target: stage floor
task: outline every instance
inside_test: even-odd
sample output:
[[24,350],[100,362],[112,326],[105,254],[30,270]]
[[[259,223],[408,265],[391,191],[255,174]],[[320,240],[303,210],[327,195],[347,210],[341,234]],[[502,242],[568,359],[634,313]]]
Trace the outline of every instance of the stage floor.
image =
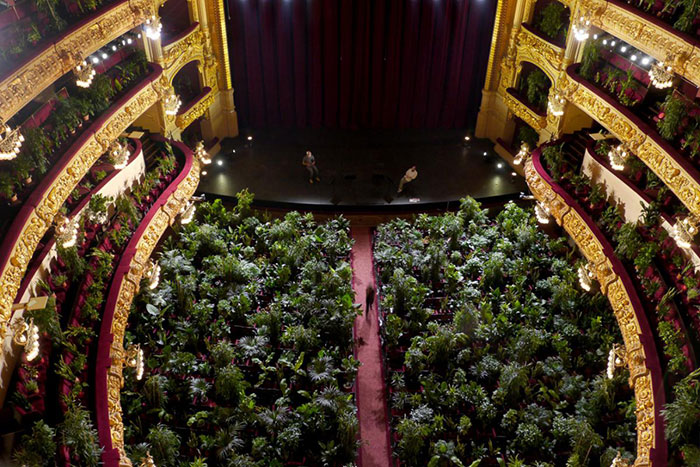
[[[464,131],[446,130],[348,130],[307,129],[243,132],[236,138],[223,141],[221,152],[213,158],[213,163],[205,168],[207,174],[202,176],[198,191],[212,196],[231,197],[246,187],[255,194],[256,202],[268,204],[320,206],[363,207],[426,205],[454,202],[467,195],[484,200],[516,196],[527,189],[525,180],[519,176],[513,176],[511,168],[492,150],[493,144],[487,140],[464,141]],[[307,172],[301,162],[306,149],[313,151],[321,177],[321,182],[309,184]],[[411,165],[417,165],[418,177],[413,182],[406,184],[402,193],[397,193],[398,182]]]

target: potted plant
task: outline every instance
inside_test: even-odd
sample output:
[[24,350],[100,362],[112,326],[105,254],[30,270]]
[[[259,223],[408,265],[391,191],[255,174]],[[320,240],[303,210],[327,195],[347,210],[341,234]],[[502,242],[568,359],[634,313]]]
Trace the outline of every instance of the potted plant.
[[6,199],[13,203],[17,201],[17,195],[15,191],[15,178],[6,172],[0,172],[0,194]]

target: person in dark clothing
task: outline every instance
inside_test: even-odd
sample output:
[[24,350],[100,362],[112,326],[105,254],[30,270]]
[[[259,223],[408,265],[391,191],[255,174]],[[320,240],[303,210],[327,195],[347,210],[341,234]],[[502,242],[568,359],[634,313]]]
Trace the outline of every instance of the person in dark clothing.
[[366,316],[369,316],[369,312],[372,307],[375,300],[375,290],[373,286],[374,285],[369,284],[366,289],[366,303],[365,312]]
[[302,163],[306,168],[309,174],[309,184],[314,184],[314,178],[316,182],[320,182],[319,169],[316,167],[315,158],[311,152],[312,151],[306,151],[305,155],[302,161]]

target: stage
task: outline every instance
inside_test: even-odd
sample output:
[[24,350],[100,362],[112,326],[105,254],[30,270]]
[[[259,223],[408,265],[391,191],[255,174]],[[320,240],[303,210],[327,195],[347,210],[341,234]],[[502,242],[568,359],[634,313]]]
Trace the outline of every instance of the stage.
[[[255,194],[256,205],[300,209],[351,211],[368,210],[441,209],[468,195],[488,203],[517,199],[519,193],[528,190],[523,177],[513,175],[511,168],[492,150],[493,144],[487,140],[464,141],[465,132],[456,130],[345,130],[305,129],[301,130],[273,130],[242,132],[238,138],[223,141],[221,152],[213,157],[213,163],[205,167],[198,190],[210,199],[217,197],[230,198],[245,187]],[[309,184],[308,173],[301,162],[306,149],[313,151],[322,181]],[[416,164],[418,175],[417,179],[405,185],[402,193],[397,193],[399,181],[407,169]]]

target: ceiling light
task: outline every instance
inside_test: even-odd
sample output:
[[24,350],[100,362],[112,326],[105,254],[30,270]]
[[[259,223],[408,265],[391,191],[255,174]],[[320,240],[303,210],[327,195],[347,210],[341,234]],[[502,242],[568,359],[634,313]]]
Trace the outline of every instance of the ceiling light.
[[644,65],[648,65],[650,62],[650,61],[649,57],[644,57],[641,62],[643,66]]
[[103,52],[101,55],[102,59],[105,60],[109,57],[108,56],[107,54]]
[[91,62],[92,60],[93,64],[97,64],[99,63],[99,59],[96,57],[91,57]]
[[132,44],[132,40],[131,38],[127,38],[127,44]]
[[625,46],[623,46],[620,48],[621,52],[625,52],[627,51],[627,47]]
[[637,60],[637,56],[633,54],[631,57],[630,57],[632,61],[636,61]]
[[248,136],[247,139],[248,141],[252,141],[253,139],[253,137],[252,136]]
[[111,46],[112,50],[112,51],[116,51],[117,49],[118,48],[114,45]]
[[223,165],[223,161],[221,160],[217,160],[217,164],[218,166],[222,166]]
[[502,169],[503,168],[503,164],[499,162],[497,165],[498,170],[499,169]]
[[610,45],[614,47],[616,45],[616,41],[612,40],[614,41],[611,41]]
[[206,171],[202,171],[201,174],[203,176],[205,176],[209,173]]

